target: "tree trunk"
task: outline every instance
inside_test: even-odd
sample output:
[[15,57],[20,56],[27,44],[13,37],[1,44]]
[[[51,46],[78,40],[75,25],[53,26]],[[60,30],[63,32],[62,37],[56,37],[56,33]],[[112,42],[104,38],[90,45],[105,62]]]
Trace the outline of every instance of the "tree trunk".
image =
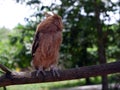
[[[101,3],[97,0],[95,0],[94,4],[95,6],[95,13],[96,23],[96,27],[98,35],[98,57],[100,64],[106,63],[106,59],[105,48],[105,44],[103,34],[103,32],[100,20],[100,12],[99,3]],[[102,78],[102,90],[108,90],[108,84],[107,75],[103,75]]]

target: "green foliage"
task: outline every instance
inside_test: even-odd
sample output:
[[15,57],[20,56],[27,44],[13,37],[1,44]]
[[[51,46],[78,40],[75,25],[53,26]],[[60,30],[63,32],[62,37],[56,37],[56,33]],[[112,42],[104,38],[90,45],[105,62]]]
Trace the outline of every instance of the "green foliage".
[[[33,37],[32,37],[34,33],[34,32],[35,31],[30,28],[26,26],[20,25],[20,24],[10,32],[10,30],[5,30],[3,33],[1,30],[1,34],[4,34],[3,35],[3,36],[1,35],[0,49],[0,63],[1,63],[11,68],[20,68],[18,67],[24,68],[28,66],[30,66],[31,56],[31,52],[30,50],[32,42]],[[5,37],[7,38],[4,38]]]
[[10,46],[8,36],[9,38],[9,34],[12,32],[10,30],[4,27],[0,29],[0,63],[4,64],[5,65],[11,67],[12,65],[12,53],[14,52],[10,51],[12,52],[8,52],[12,49],[12,46]]
[[34,32],[35,31],[31,29],[33,28],[30,29],[29,27],[21,25],[18,25],[14,30],[13,34],[12,34],[9,36],[10,42],[11,45],[15,47],[16,50],[14,54],[14,58],[13,56],[15,62],[16,62],[19,67],[24,68],[28,66],[30,66],[31,56],[31,46],[33,37],[32,37]]
[[[98,50],[94,48],[98,48],[97,43],[97,36],[98,38],[96,27],[96,17],[94,13],[95,13],[95,8],[96,8],[94,4],[95,4],[94,0],[73,0],[67,1],[61,0],[62,4],[58,13],[63,17],[64,25],[65,25],[65,29],[63,37],[63,43],[61,52],[65,54],[62,55],[64,55],[62,59],[66,58],[64,59],[66,59],[65,65],[67,61],[68,62],[67,65],[69,68],[69,65],[73,67],[75,67],[75,65],[82,66],[93,64],[95,64],[98,56],[97,51]],[[106,45],[105,47],[107,52],[109,46],[110,48],[111,46],[109,39],[110,37],[112,38],[109,33],[110,32],[109,28],[113,27],[115,27],[110,30],[115,33],[113,34],[113,33],[111,34],[116,36],[118,35],[116,34],[120,35],[119,33],[116,33],[116,31],[118,32],[119,25],[107,25],[103,22],[105,22],[105,19],[102,19],[101,22],[102,28],[104,32],[103,33],[104,42]],[[97,4],[98,3],[100,10],[99,12],[102,14],[105,13],[105,14],[104,18],[105,18],[109,18],[110,16],[106,13],[110,12],[108,11],[115,12],[115,10],[114,8],[118,5],[111,2],[112,1],[107,1],[110,5],[106,6],[106,4],[100,0],[98,0]],[[113,44],[114,42],[114,46],[112,46],[112,48],[115,52],[120,47],[114,48],[113,47],[117,45],[115,45],[115,41],[112,41]],[[109,57],[109,55],[106,56],[108,60],[111,58],[117,59],[114,57]],[[110,49],[108,53],[111,52]],[[111,53],[115,55],[117,54]],[[84,13],[81,12],[85,11],[84,12]],[[119,42],[118,39],[117,42]],[[117,39],[116,37],[115,40]],[[116,27],[118,28],[115,28]]]

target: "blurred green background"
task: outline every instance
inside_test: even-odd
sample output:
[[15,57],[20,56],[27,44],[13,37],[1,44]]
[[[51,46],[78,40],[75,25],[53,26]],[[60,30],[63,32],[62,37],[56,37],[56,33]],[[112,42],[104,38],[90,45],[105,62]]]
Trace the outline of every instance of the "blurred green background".
[[[65,69],[77,67],[81,67],[91,65],[95,65],[101,63],[106,63],[117,61],[120,59],[120,1],[112,2],[115,0],[52,0],[48,6],[43,4],[43,0],[15,0],[15,2],[21,4],[25,4],[29,7],[34,10],[33,14],[28,17],[25,18],[26,23],[25,25],[19,24],[12,29],[14,30],[9,30],[9,29],[5,27],[1,27],[0,30],[0,63],[8,67],[13,70],[20,71],[31,70],[31,64],[30,66],[31,58],[31,46],[36,28],[37,24],[41,22],[45,16],[42,14],[46,11],[52,11],[58,14],[62,17],[64,25],[63,34],[63,40],[60,51],[59,67],[62,69]],[[88,78],[80,80],[71,81],[67,81],[60,83],[59,82],[55,83],[40,84],[26,85],[20,86],[22,88],[19,89],[18,88],[19,86],[13,86],[7,87],[8,90],[22,90],[20,89],[23,88],[27,88],[24,90],[48,90],[52,88],[70,87],[82,85],[100,84],[101,82],[101,78],[99,77],[91,77],[93,78]],[[108,76],[108,83],[120,83],[120,80],[119,75],[114,74]],[[102,60],[100,55],[101,53],[104,58],[104,60]],[[111,21],[115,18],[115,22]],[[116,13],[118,16],[117,18],[115,15]]]

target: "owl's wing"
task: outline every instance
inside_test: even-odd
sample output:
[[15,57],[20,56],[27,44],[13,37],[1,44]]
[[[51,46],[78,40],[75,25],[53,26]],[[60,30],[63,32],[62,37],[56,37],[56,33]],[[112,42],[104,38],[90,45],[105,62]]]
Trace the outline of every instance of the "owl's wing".
[[35,54],[36,50],[38,47],[40,40],[40,32],[37,32],[34,38],[34,39],[32,47],[32,57],[34,57],[34,52]]

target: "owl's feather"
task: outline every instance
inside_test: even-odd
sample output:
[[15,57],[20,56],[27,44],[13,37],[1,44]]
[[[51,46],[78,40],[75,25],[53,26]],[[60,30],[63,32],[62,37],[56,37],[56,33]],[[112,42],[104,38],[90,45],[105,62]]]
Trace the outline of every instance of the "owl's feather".
[[39,24],[36,30],[35,36],[32,47],[32,53],[33,59],[32,63],[35,68],[37,69],[41,67],[43,67],[45,69],[49,68],[49,67],[58,63],[59,51],[62,40],[62,30],[63,26],[61,17],[55,14],[53,16],[51,15],[50,17],[50,15],[43,21]]

